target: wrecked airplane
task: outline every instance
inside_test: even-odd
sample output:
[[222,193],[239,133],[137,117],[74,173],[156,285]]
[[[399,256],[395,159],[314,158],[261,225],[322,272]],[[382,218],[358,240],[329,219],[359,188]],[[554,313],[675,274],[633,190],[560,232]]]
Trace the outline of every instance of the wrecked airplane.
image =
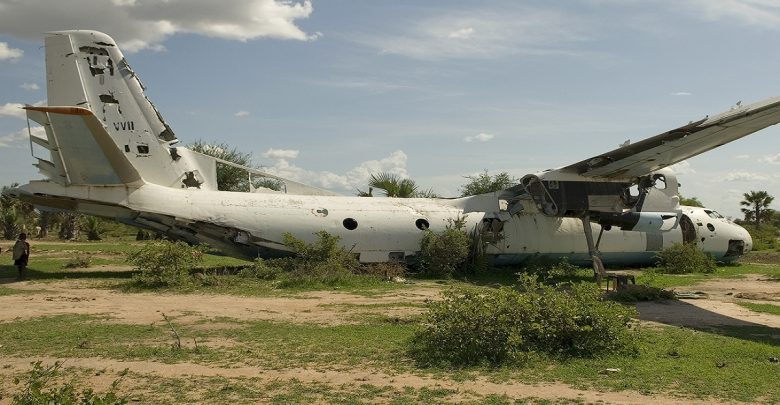
[[28,120],[44,127],[45,137],[30,135],[37,167],[46,179],[32,182],[10,191],[15,196],[42,209],[74,211],[115,220],[192,243],[207,243],[230,254],[248,257],[277,257],[291,254],[283,239],[285,232],[306,241],[314,241],[314,233],[322,230],[341,237],[341,242],[364,262],[402,261],[418,253],[424,232],[443,230],[451,219],[461,217],[496,265],[515,264],[536,256],[565,257],[580,263],[646,264],[651,262],[657,251],[678,242],[695,243],[721,261],[733,260],[751,249],[752,241],[746,230],[708,209],[680,206],[677,179],[666,167],[780,122],[780,97],[737,108],[564,167],[525,176],[519,185],[500,192],[455,199],[429,199],[363,198],[340,195],[239,165],[247,176],[273,179],[282,185],[281,191],[251,187],[244,192],[218,191],[216,164],[236,165],[182,147],[176,135],[144,93],[144,87],[111,37],[95,31],[65,31],[48,34],[45,41],[48,106],[26,106]]

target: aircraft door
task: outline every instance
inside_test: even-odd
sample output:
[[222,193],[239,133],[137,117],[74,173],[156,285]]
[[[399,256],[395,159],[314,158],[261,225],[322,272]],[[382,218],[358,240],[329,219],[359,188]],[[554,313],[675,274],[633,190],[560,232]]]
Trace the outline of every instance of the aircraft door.
[[696,243],[697,235],[696,228],[693,222],[688,215],[682,215],[680,222],[680,227],[682,232],[683,242],[685,244],[692,243]]

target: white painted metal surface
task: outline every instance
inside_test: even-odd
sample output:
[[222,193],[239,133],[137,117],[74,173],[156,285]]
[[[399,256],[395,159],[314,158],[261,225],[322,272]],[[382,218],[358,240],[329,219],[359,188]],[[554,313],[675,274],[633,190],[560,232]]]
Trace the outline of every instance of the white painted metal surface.
[[[52,33],[46,40],[49,107],[28,107],[28,118],[45,126],[48,139],[32,141],[50,151],[50,159],[39,159],[39,168],[50,180],[30,182],[11,193],[40,207],[83,212],[162,232],[172,237],[195,243],[209,243],[237,255],[270,257],[290,253],[282,242],[285,232],[310,242],[321,229],[341,237],[341,242],[365,262],[378,262],[407,257],[418,252],[425,230],[442,231],[454,218],[465,218],[467,228],[486,245],[485,252],[499,264],[518,263],[537,256],[565,257],[582,262],[591,260],[578,216],[586,216],[605,225],[593,224],[594,239],[601,237],[600,251],[606,263],[648,264],[658,250],[677,242],[694,242],[719,258],[729,260],[750,249],[753,243],[745,230],[703,209],[678,206],[677,181],[670,172],[651,172],[780,121],[780,99],[775,99],[734,110],[683,128],[691,133],[680,137],[673,131],[555,171],[541,172],[532,178],[554,193],[566,184],[580,193],[577,200],[550,202],[586,207],[585,211],[540,212],[545,203],[521,187],[490,194],[456,199],[408,199],[347,197],[286,180],[283,193],[217,192],[216,160],[177,145],[178,139],[143,93],[143,86],[112,39],[95,31],[67,31]],[[613,191],[634,183],[645,184],[638,199]]]

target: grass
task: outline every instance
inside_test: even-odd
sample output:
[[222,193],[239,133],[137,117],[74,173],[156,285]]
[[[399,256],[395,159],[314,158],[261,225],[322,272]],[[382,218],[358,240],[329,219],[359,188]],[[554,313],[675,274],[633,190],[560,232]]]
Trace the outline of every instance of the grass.
[[[417,308],[420,304],[400,302],[332,305],[349,325],[323,325],[211,318],[202,322],[225,322],[230,327],[214,329],[172,320],[186,347],[174,351],[172,334],[162,319],[151,325],[128,325],[103,316],[63,315],[0,322],[0,357],[102,358],[177,363],[184,362],[232,368],[245,365],[267,370],[366,370],[389,374],[406,373],[444,381],[472,380],[478,378],[510,383],[560,382],[594,390],[632,390],[650,395],[657,394],[751,402],[780,402],[780,386],[776,385],[780,366],[768,359],[780,357],[780,329],[756,326],[727,327],[705,330],[666,327],[640,330],[640,354],[636,357],[611,356],[582,359],[554,359],[539,357],[523,368],[419,369],[407,355],[408,340],[418,326],[419,317],[398,318],[386,316],[387,310],[406,307]],[[417,388],[353,383],[337,384],[288,379],[204,377],[169,378],[130,373],[128,384],[142,403],[175,403],[204,401],[218,403],[251,402],[290,403],[442,403],[451,402],[505,404],[516,402],[502,395],[480,395],[434,387]],[[137,243],[34,243],[29,277],[35,281],[77,278],[110,281],[109,285],[126,287],[133,271],[126,267],[108,271],[99,266],[125,266],[125,253]],[[270,296],[316,290],[343,291],[371,296],[409,287],[403,284],[389,283],[359,277],[342,285],[326,286],[313,283],[280,290],[275,282],[244,278],[234,275],[207,276],[205,283],[172,292]],[[666,275],[644,271],[637,281],[659,287],[680,287],[715,278],[736,278],[755,273],[780,280],[780,266],[767,264],[744,264],[721,267],[712,275]],[[517,269],[504,269],[459,280],[436,281],[444,286],[468,284],[486,287],[515,282]],[[206,255],[205,270],[218,273],[246,262],[218,255]],[[61,267],[75,251],[93,254],[92,268],[68,270]],[[16,271],[4,249],[0,259],[0,278],[16,277]],[[752,310],[778,314],[780,306],[765,304],[743,304]],[[581,403],[577,400],[525,398],[518,403]],[[0,395],[8,395],[11,378],[0,369]],[[591,280],[591,269],[582,269],[571,278],[575,281]],[[0,297],[23,292],[10,287],[0,286]],[[621,368],[620,372],[605,376],[598,372],[608,368]],[[182,307],[186,309],[186,300],[200,297],[182,296]],[[200,346],[196,351],[191,339],[196,338]],[[83,373],[84,381],[89,381],[91,373]]]
[[738,302],[738,305],[742,306],[751,310],[751,311],[770,314],[776,315],[780,315],[780,306],[771,304],[762,304],[746,302]]
[[682,287],[693,285],[711,279],[735,279],[742,278],[748,274],[757,274],[780,280],[780,266],[775,265],[757,264],[743,264],[724,265],[719,266],[714,273],[704,274],[705,273],[682,274],[678,275],[672,274],[664,274],[659,272],[654,268],[650,268],[642,269],[642,273],[636,279],[637,283],[659,288]]
[[[446,380],[460,377],[468,379],[483,377],[494,381],[531,383],[560,381],[581,388],[616,390],[633,390],[648,394],[664,393],[701,398],[713,397],[750,402],[760,399],[770,402],[780,401],[780,388],[776,380],[779,366],[768,359],[780,356],[780,340],[776,328],[736,327],[705,331],[677,328],[645,329],[640,332],[640,353],[636,357],[612,355],[606,357],[562,360],[539,357],[523,368],[418,369],[406,354],[407,343],[417,323],[400,323],[371,319],[358,324],[329,326],[261,321],[251,322],[231,321],[235,327],[201,331],[190,325],[175,325],[185,344],[196,336],[201,344],[197,351],[190,344],[183,350],[171,350],[172,336],[162,323],[148,326],[122,324],[105,318],[76,315],[65,315],[7,322],[0,329],[1,352],[3,356],[94,357],[147,360],[169,363],[188,362],[233,368],[242,365],[270,369],[354,370],[359,369],[378,370],[389,374],[410,373]],[[319,388],[312,394],[310,383],[294,389],[288,381],[289,390],[271,395],[272,402],[297,401],[311,402],[313,398],[336,398],[337,388]],[[406,397],[413,402],[437,401],[436,395],[418,391]],[[244,396],[242,389],[231,380],[230,395]],[[234,344],[211,348],[209,342],[217,339]],[[599,372],[607,368],[620,368],[621,372],[604,376]],[[352,388],[339,397],[348,400],[356,388]]]

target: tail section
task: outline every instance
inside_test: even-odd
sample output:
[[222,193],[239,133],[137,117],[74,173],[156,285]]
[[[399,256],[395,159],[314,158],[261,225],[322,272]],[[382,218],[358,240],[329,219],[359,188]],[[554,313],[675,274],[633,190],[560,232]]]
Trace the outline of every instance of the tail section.
[[52,33],[45,39],[48,103],[51,107],[28,107],[28,117],[46,128],[47,139],[31,137],[33,142],[50,150],[52,159],[39,159],[38,168],[52,180],[65,185],[76,184],[115,184],[141,181],[176,188],[193,187],[216,190],[216,162],[208,157],[174,145],[178,142],[172,130],[143,92],[144,87],[111,37],[99,32],[78,30]]

